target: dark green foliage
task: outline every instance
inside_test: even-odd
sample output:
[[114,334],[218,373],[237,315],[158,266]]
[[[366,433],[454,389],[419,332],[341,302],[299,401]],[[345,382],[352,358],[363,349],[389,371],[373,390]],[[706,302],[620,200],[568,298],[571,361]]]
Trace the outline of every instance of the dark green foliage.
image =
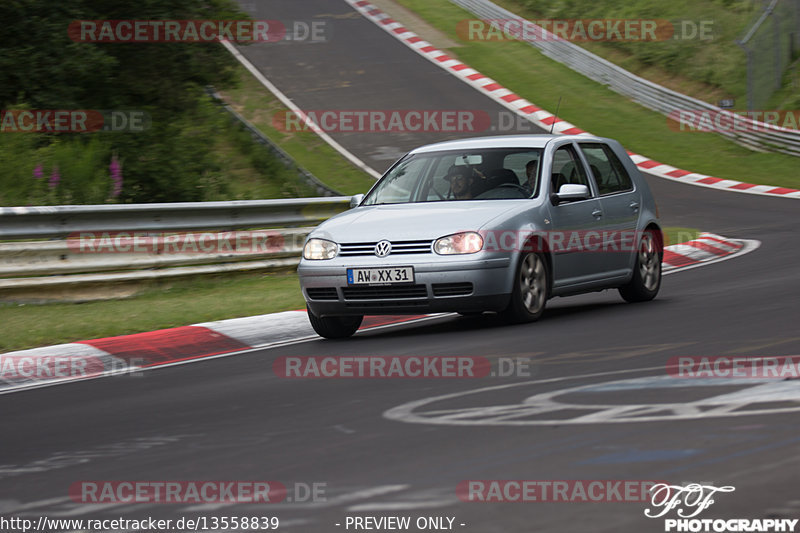
[[[0,133],[0,205],[25,204],[192,201],[223,197],[228,186],[221,176],[225,161],[211,149],[212,137],[223,130],[232,132],[226,116],[217,109],[201,89],[207,85],[223,87],[232,85],[234,59],[219,43],[75,43],[66,32],[71,21],[88,20],[247,19],[232,0],[58,0],[2,0],[0,8],[0,109],[97,110],[146,110],[153,122],[144,132],[62,134]],[[278,164],[265,150],[245,148],[259,173],[278,172]],[[114,154],[120,160],[124,183],[120,196],[113,198],[108,166]],[[61,176],[56,187],[48,181],[55,167]],[[33,178],[35,168],[41,167],[44,178]]]

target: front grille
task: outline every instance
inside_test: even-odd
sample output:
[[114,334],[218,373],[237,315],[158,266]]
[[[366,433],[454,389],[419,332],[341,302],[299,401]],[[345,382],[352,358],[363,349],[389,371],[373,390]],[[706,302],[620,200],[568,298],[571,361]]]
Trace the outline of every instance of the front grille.
[[[391,255],[417,254],[424,253],[431,253],[431,247],[432,241],[428,240],[421,240],[417,241],[403,241],[391,242]],[[374,255],[374,248],[378,242],[366,242],[362,243],[340,243],[339,256],[369,256]]]
[[401,308],[420,308],[427,307],[428,303],[427,300],[402,300],[390,302],[384,301],[368,301],[358,301],[346,302],[345,307],[353,309],[375,309],[390,308],[394,309]]
[[473,284],[469,282],[464,282],[460,283],[453,283],[433,284],[432,287],[433,295],[437,297],[450,296],[459,296],[468,295],[473,292]]
[[335,287],[318,287],[314,288],[307,288],[306,291],[310,299],[315,300],[338,300],[338,295]]
[[345,300],[381,300],[392,299],[415,298],[427,298],[426,285],[392,285],[390,286],[354,286],[346,287],[342,289]]

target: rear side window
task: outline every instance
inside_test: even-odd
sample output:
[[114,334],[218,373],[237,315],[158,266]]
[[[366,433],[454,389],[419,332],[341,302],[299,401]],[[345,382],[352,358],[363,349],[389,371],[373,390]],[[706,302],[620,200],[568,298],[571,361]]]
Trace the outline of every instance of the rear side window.
[[589,164],[597,184],[600,195],[605,195],[632,190],[633,186],[631,179],[620,160],[607,145],[599,143],[578,143]]

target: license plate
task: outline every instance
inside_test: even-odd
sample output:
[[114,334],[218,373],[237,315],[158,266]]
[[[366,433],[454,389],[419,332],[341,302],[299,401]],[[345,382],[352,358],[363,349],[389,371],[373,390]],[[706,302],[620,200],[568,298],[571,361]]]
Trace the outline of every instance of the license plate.
[[410,283],[414,282],[414,276],[413,267],[406,267],[378,268],[351,268],[347,269],[347,275],[348,285],[371,285],[394,284]]

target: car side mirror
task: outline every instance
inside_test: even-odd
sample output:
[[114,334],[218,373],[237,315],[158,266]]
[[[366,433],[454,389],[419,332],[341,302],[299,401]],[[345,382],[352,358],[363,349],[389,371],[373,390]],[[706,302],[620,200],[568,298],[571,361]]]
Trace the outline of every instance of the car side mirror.
[[574,184],[563,184],[557,193],[551,195],[551,199],[554,205],[557,205],[562,202],[568,201],[583,200],[590,197],[590,193],[589,189],[586,185]]
[[358,206],[363,200],[364,198],[364,194],[356,194],[350,198],[349,206],[350,208],[354,208]]

